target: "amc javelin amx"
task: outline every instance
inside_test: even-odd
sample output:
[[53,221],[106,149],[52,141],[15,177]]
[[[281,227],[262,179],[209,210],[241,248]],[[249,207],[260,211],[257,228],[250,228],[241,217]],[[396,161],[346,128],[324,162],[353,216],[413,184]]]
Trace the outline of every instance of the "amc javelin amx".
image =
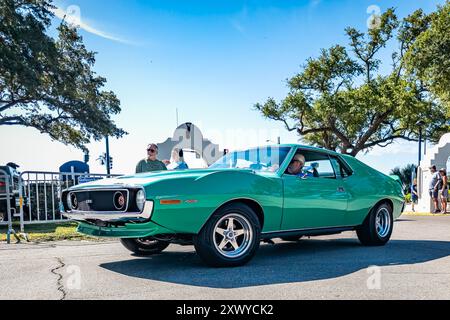
[[246,264],[255,254],[261,241],[277,238],[287,241],[298,241],[301,237],[334,234],[354,230],[362,244],[368,246],[378,246],[386,244],[391,236],[394,220],[400,216],[404,206],[404,198],[401,186],[397,181],[373,169],[352,157],[321,149],[296,145],[279,145],[229,153],[207,169],[195,170],[154,172],[92,182],[76,186],[62,192],[61,208],[66,217],[79,222],[78,231],[87,235],[119,238],[126,248],[138,255],[150,255],[160,253],[172,243],[184,245],[194,245],[197,253],[210,266],[236,266]]

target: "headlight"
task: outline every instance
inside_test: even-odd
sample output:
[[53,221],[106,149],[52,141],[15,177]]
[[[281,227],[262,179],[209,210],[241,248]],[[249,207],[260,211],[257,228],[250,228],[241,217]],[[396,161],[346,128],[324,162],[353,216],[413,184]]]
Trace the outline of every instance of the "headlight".
[[73,209],[72,208],[71,196],[70,193],[68,193],[66,199],[67,205],[69,210]]
[[75,193],[71,192],[70,191],[67,195],[67,199],[66,197],[68,209],[71,210],[77,209],[78,205],[78,201],[76,196]]
[[136,195],[136,204],[139,210],[142,211],[143,211],[145,204],[146,200],[145,193],[143,190],[139,190]]
[[127,203],[126,203],[127,201],[125,196],[123,192],[119,191],[118,191],[114,194],[113,199],[113,204],[116,209],[117,210],[121,211],[125,210]]

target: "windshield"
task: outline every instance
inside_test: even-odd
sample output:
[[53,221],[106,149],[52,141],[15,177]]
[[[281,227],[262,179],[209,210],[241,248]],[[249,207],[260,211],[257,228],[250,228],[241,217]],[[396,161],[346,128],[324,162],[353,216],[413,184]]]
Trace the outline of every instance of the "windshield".
[[291,148],[289,147],[265,147],[263,148],[259,148],[241,151],[232,152],[226,155],[210,166],[211,169],[226,169],[230,168],[245,169],[249,169],[257,171],[263,171],[276,172],[284,161]]

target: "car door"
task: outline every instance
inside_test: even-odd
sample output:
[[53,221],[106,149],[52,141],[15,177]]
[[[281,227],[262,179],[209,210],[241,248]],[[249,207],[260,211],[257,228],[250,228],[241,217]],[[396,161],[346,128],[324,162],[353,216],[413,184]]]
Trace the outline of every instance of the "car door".
[[348,196],[343,179],[340,174],[336,174],[335,169],[330,157],[327,153],[307,150],[298,150],[306,159],[305,167],[310,169],[315,167],[314,174],[310,174],[304,177],[297,176],[286,173],[282,176],[284,193],[284,202],[283,211],[282,230],[288,230],[335,227],[344,226],[347,208]]

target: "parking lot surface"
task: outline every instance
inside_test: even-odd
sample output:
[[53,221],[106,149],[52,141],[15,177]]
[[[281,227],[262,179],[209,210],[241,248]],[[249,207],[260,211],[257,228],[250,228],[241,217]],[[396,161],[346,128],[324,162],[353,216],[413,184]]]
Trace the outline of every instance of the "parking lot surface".
[[395,224],[392,240],[384,247],[362,247],[353,232],[305,239],[295,243],[276,240],[276,244],[263,244],[254,259],[246,266],[229,269],[216,269],[205,266],[195,253],[193,247],[172,245],[162,254],[145,258],[133,256],[117,241],[95,242],[77,242],[73,241],[36,244],[0,244],[0,299],[190,299],[255,299],[259,300],[270,299],[450,299],[450,217],[402,216]]

